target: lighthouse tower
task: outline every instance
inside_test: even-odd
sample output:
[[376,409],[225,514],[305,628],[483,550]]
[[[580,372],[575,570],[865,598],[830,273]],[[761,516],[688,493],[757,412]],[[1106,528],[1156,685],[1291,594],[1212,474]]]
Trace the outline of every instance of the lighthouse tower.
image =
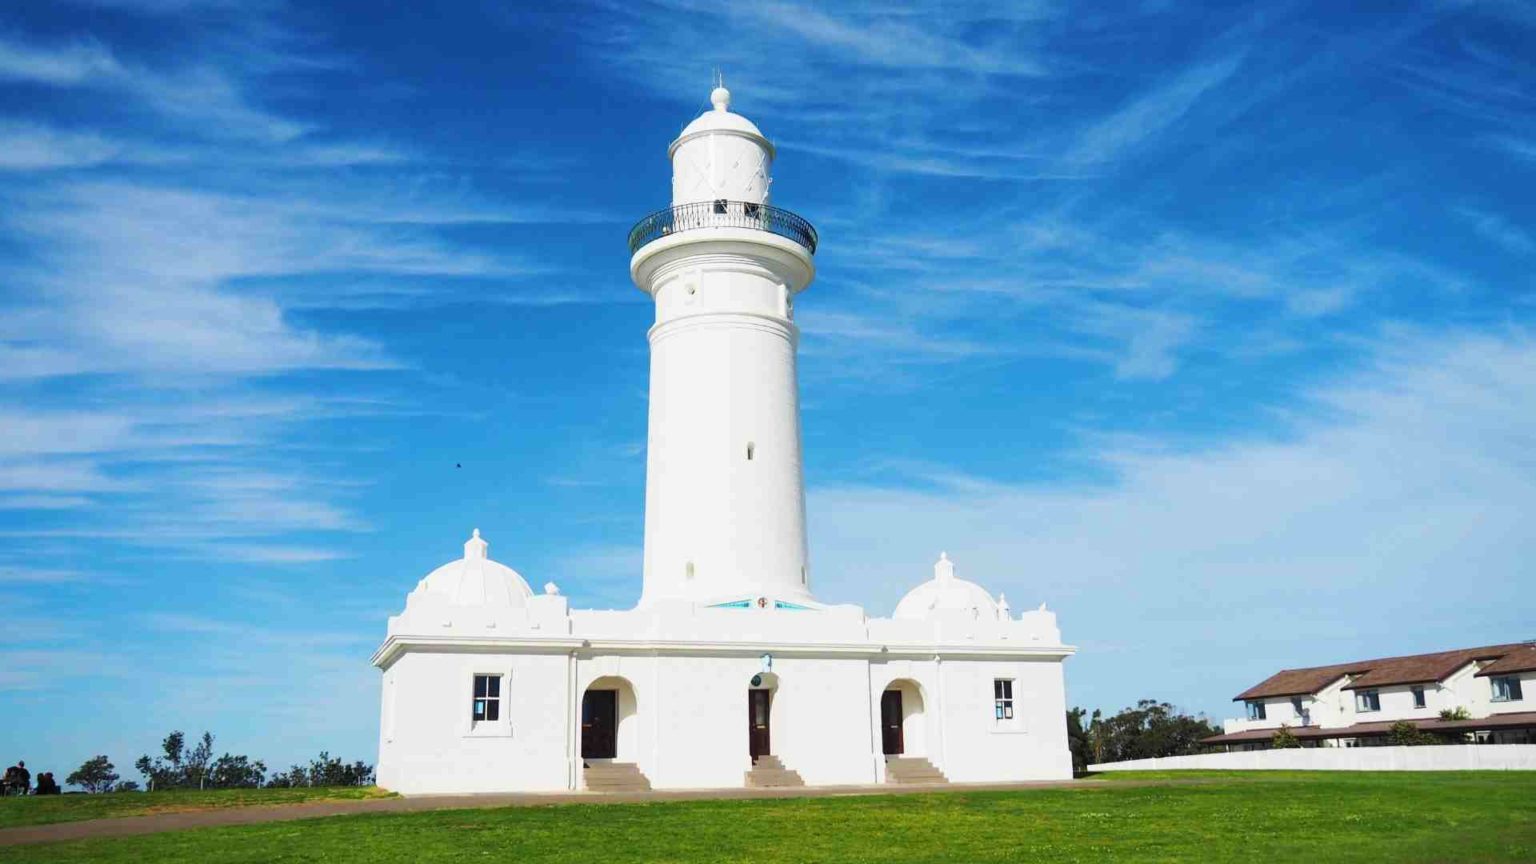
[[804,218],[768,205],[774,147],[753,122],[730,110],[731,93],[719,86],[711,94],[712,109],[690,123],[668,149],[673,167],[672,206],[644,218],[630,234],[632,280],[655,301],[655,322],[649,331],[651,358],[642,607],[673,600],[720,605],[810,601],[796,363],[798,329],[793,320],[793,298],[813,280],[816,231]]

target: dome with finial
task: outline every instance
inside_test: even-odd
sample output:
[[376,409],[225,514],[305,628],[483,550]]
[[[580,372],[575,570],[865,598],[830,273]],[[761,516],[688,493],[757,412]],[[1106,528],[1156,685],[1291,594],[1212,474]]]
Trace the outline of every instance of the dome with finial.
[[934,565],[934,578],[909,591],[897,605],[892,617],[899,619],[921,619],[944,612],[964,612],[977,619],[1006,620],[1005,606],[996,601],[978,584],[954,576],[954,563],[942,552],[940,558]]
[[771,159],[774,153],[774,147],[752,121],[730,110],[731,92],[722,85],[714,88],[710,95],[712,109],[705,112],[686,126],[669,148],[669,155],[674,155],[679,147],[691,139],[712,133],[746,137],[765,150]]
[[453,606],[503,607],[523,607],[534,594],[527,583],[516,571],[490,559],[488,555],[488,542],[481,538],[479,530],[474,528],[472,536],[465,544],[463,558],[452,561],[431,572],[419,584],[411,596],[430,595],[445,599]]

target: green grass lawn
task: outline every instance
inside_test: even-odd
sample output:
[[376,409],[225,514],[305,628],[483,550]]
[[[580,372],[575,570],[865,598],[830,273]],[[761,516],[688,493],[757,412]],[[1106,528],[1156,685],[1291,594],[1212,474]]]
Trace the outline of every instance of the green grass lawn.
[[1118,776],[1089,780],[1083,788],[1011,792],[953,792],[922,795],[566,806],[362,815],[93,841],[0,848],[0,859],[26,861],[455,862],[766,862],[1285,861],[1348,862],[1536,861],[1536,772],[1202,774],[1200,783],[1137,786]]
[[293,803],[316,800],[353,799],[389,796],[393,794],[374,787],[350,787],[346,788],[236,789],[208,791],[181,790],[147,793],[130,792],[95,795],[75,795],[8,797],[0,798],[0,828],[70,821],[140,815],[158,812],[172,812]]

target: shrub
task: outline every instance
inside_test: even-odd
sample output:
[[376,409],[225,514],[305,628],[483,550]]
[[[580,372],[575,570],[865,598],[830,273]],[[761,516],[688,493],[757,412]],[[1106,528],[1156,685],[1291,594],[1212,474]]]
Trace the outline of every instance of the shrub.
[[1466,707],[1458,706],[1453,709],[1444,709],[1439,712],[1439,719],[1442,721],[1456,721],[1472,719]]
[[1288,725],[1283,725],[1272,735],[1271,742],[1272,749],[1298,749],[1302,747],[1301,741],[1297,738]]
[[1439,739],[1432,735],[1421,731],[1416,725],[1409,721],[1403,720],[1393,724],[1388,734],[1390,743],[1399,746],[1420,746],[1440,743]]

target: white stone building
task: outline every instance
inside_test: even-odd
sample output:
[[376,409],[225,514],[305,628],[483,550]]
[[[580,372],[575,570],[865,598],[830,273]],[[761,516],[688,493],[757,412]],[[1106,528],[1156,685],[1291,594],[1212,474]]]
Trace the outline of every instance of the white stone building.
[[477,530],[456,559],[420,580],[372,660],[383,676],[378,782],[402,793],[857,784],[910,781],[1003,781],[1071,777],[1064,719],[1063,659],[1071,654],[1046,606],[1013,617],[1006,601],[957,576],[946,555],[886,620],[815,600],[807,552],[796,363],[795,297],[812,282],[817,235],[808,221],[768,204],[773,146],[752,122],[729,110],[729,92],[716,88],[710,110],[688,125],[672,144],[673,206],[641,221],[630,234],[632,279],[654,299],[642,594],[637,608],[623,611],[572,610],[552,583],[536,594],[518,573],[491,560]]
[[1234,698],[1244,703],[1246,717],[1225,720],[1224,733],[1203,742],[1235,749],[1261,749],[1269,746],[1272,735],[1284,725],[1306,746],[1352,747],[1388,744],[1393,723],[1410,720],[1418,729],[1475,743],[1536,743],[1536,643],[1514,643],[1280,671]]

